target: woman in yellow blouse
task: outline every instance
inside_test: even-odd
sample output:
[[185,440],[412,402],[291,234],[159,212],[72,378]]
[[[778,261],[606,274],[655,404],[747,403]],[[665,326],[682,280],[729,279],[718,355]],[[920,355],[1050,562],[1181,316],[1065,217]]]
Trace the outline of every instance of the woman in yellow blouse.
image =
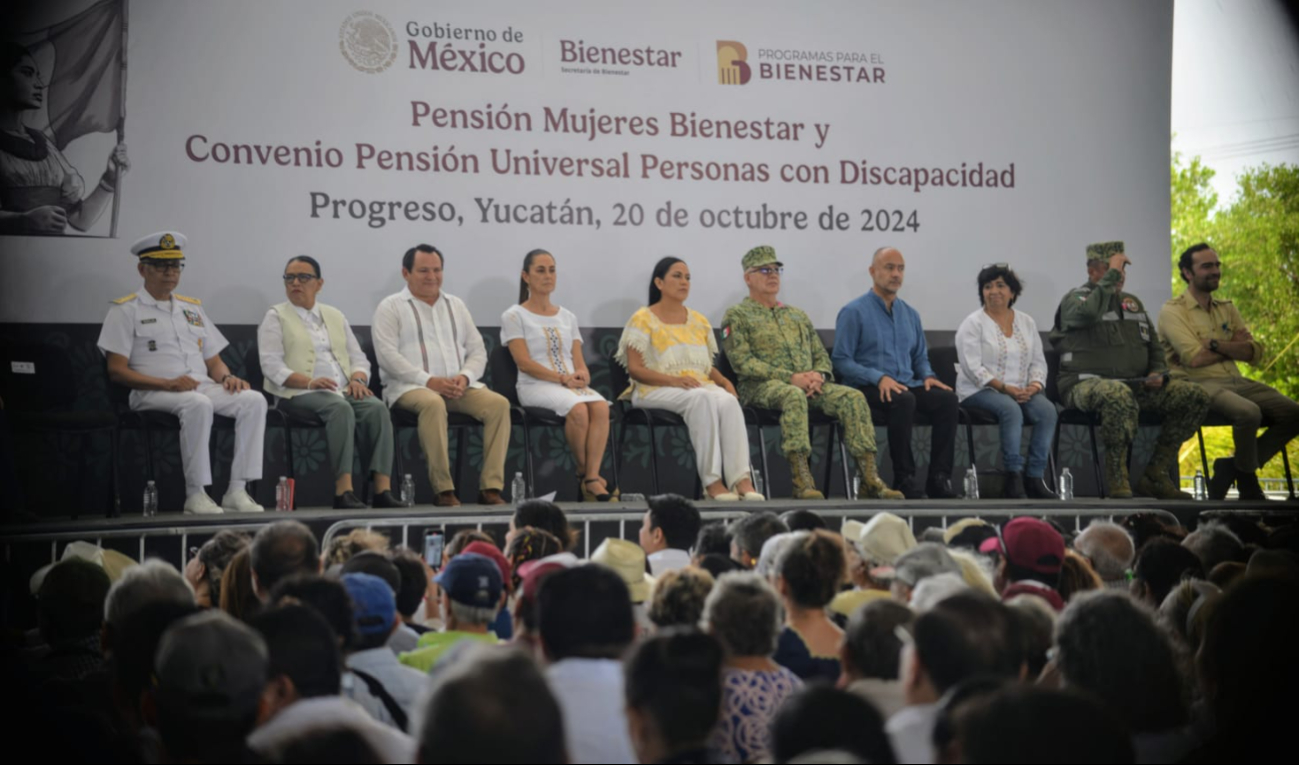
[[684,306],[690,290],[690,273],[687,264],[678,258],[666,257],[656,265],[649,289],[649,305],[638,310],[626,324],[615,359],[626,367],[634,383],[620,398],[630,398],[633,407],[666,409],[683,417],[688,428],[702,484],[710,500],[764,500],[750,481],[749,447],[744,418],[734,387],[712,365],[718,350],[711,325],[703,315]]

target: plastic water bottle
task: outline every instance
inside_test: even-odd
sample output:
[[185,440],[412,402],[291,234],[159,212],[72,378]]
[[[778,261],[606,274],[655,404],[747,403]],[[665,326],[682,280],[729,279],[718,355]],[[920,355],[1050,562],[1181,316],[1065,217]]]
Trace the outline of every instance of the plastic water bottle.
[[413,507],[415,495],[414,483],[411,474],[405,474],[402,481],[400,499],[404,506]]
[[640,503],[646,501],[646,495],[639,493],[625,493],[620,496],[620,501],[624,503]]
[[276,510],[282,512],[289,511],[289,496],[288,479],[284,476],[280,476],[276,488]]
[[1058,482],[1058,495],[1062,501],[1072,501],[1074,498],[1074,480],[1069,468],[1065,467],[1060,474]]
[[760,470],[756,468],[751,468],[751,480],[755,492],[759,494],[766,495],[764,478]]
[[142,508],[143,516],[148,517],[156,516],[158,512],[158,491],[154,481],[149,479],[143,492]]
[[854,469],[851,475],[851,499],[855,501],[860,498],[861,474]]
[[523,472],[517,472],[511,483],[511,494],[512,504],[517,505],[521,503],[526,499],[527,489],[526,481],[523,476]]
[[1197,469],[1194,476],[1193,483],[1193,496],[1194,500],[1199,501],[1207,500],[1207,484],[1204,476],[1201,470]]
[[964,481],[965,498],[969,500],[979,500],[979,495],[978,476],[975,468],[972,465],[967,471]]

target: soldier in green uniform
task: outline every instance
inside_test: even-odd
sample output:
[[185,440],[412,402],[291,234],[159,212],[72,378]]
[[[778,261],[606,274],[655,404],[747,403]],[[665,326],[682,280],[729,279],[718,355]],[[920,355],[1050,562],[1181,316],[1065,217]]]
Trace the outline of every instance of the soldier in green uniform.
[[1154,454],[1136,488],[1140,493],[1163,499],[1191,499],[1169,480],[1169,471],[1176,462],[1180,445],[1195,432],[1208,409],[1209,398],[1199,386],[1170,378],[1153,319],[1138,298],[1122,291],[1129,262],[1121,241],[1092,244],[1086,248],[1089,282],[1065,295],[1056,314],[1051,339],[1060,355],[1059,392],[1065,406],[1101,415],[1101,437],[1105,447],[1105,474],[1111,497],[1128,499],[1134,495],[1128,479],[1127,451],[1137,431],[1139,411],[1155,411],[1162,419],[1162,428]]
[[790,464],[796,499],[824,499],[822,493],[816,490],[808,462],[811,450],[808,421],[808,407],[818,408],[841,422],[848,451],[858,462],[862,495],[869,498],[902,499],[902,493],[889,489],[879,477],[875,462],[876,446],[874,428],[864,395],[854,388],[833,384],[831,360],[808,316],[801,310],[784,304],[777,299],[783,266],[770,246],[758,246],[747,252],[741,261],[750,297],[728,309],[723,320],[724,350],[738,377],[738,395],[743,404],[781,411],[782,448]]

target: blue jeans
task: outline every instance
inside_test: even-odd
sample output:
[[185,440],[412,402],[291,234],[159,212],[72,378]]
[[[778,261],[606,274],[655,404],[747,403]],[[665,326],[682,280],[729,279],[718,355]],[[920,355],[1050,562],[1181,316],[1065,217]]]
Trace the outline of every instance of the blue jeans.
[[[995,391],[990,388],[984,388],[963,401],[961,405],[986,411],[993,415],[999,422],[1001,445],[1005,470],[1013,472],[1024,471],[1028,477],[1038,478],[1043,477],[1057,421],[1056,406],[1040,392],[1024,404],[1019,404],[1009,395]],[[1032,427],[1032,431],[1026,468],[1020,452],[1023,426],[1026,420]]]

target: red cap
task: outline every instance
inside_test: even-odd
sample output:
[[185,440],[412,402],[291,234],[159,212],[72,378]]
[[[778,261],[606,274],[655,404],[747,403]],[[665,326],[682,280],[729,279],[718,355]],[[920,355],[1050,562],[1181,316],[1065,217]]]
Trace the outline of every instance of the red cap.
[[1061,569],[1065,554],[1065,543],[1059,532],[1046,522],[1035,518],[1021,517],[1011,521],[1003,527],[1002,534],[1004,541],[1006,559],[1010,563],[1025,569],[1045,574],[1057,574]]
[[495,545],[482,541],[475,541],[465,547],[462,552],[478,554],[491,559],[499,569],[507,590],[509,590],[512,579],[512,569],[511,565],[504,555]]

